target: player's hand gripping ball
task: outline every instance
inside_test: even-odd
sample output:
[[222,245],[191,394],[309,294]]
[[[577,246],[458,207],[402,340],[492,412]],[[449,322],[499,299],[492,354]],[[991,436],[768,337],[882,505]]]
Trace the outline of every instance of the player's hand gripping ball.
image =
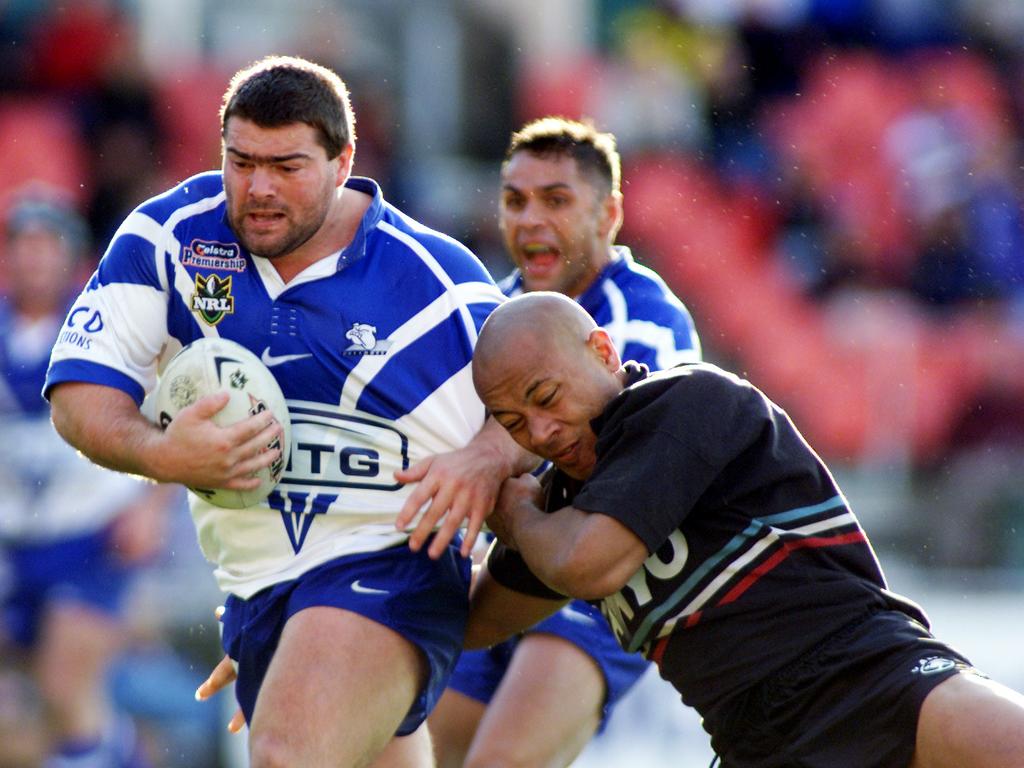
[[274,376],[256,355],[236,342],[221,338],[201,338],[182,348],[168,363],[157,384],[155,403],[158,422],[164,429],[180,411],[202,397],[224,390],[231,396],[227,405],[212,418],[220,426],[228,426],[262,411],[269,410],[283,427],[283,438],[275,438],[266,448],[281,449],[280,458],[270,466],[259,471],[260,486],[253,490],[206,489],[190,487],[191,491],[217,506],[237,509],[254,505],[266,498],[281,479],[289,452],[290,440],[290,421],[285,398]]

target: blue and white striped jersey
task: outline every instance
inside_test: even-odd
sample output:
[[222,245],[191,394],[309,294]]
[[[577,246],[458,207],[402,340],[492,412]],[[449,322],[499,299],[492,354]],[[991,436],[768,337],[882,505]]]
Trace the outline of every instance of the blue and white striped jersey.
[[408,218],[384,200],[376,183],[352,177],[346,185],[374,198],[351,244],[284,284],[269,260],[247,253],[226,223],[222,174],[215,172],[195,176],[167,193],[142,204],[118,229],[96,272],[70,312],[54,349],[46,389],[64,381],[87,381],[121,388],[141,403],[154,386],[159,366],[183,345],[203,335],[230,338],[253,350],[276,376],[290,407],[292,445],[283,480],[265,503],[245,510],[222,509],[189,495],[203,554],[218,566],[216,574],[222,588],[246,598],[265,586],[295,577],[314,565],[345,554],[382,549],[403,542],[408,536],[394,530],[394,520],[410,490],[397,484],[392,473],[432,454],[463,447],[481,427],[485,412],[472,387],[470,361],[480,325],[503,298],[481,263],[463,245]]
[[62,314],[30,320],[19,316],[7,302],[0,300],[0,419],[5,434],[0,449],[0,542],[35,545],[99,530],[128,504],[148,492],[149,486],[129,476],[106,470],[85,460],[59,436],[53,427],[45,400],[40,395],[53,343],[61,326]]
[[[633,360],[648,365],[651,370],[661,370],[683,363],[700,362],[701,346],[691,315],[683,304],[672,292],[656,272],[635,262],[628,247],[617,245],[614,249],[616,257],[605,267],[591,286],[575,299],[609,334],[623,361]],[[511,297],[522,293],[522,277],[517,269],[500,283],[504,293]]]

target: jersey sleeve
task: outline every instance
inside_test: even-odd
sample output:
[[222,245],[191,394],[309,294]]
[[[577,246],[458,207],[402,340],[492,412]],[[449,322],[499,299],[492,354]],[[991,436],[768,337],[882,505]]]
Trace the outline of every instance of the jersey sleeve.
[[136,211],[127,218],[113,238],[96,271],[72,307],[54,345],[43,391],[45,397],[59,383],[73,381],[101,384],[123,390],[139,404],[155,383],[157,362],[167,337],[167,282],[165,229],[142,212]]
[[692,318],[684,306],[677,302],[660,301],[642,305],[637,311],[646,316],[633,319],[628,322],[628,333],[622,334],[620,356],[625,361],[632,360],[646,365],[652,370],[664,370],[681,364],[700,362],[702,358],[701,344]]
[[598,458],[594,471],[572,503],[582,511],[601,513],[613,517],[634,532],[653,554],[682,522],[726,465],[753,443],[764,424],[753,405],[757,391],[704,371],[698,371],[678,378],[671,386],[663,387],[664,381],[649,381],[627,391],[618,407],[601,429],[597,448]]

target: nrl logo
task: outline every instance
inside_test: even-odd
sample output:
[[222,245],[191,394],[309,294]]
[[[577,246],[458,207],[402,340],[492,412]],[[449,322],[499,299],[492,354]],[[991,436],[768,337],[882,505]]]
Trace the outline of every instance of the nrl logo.
[[347,355],[385,355],[393,342],[386,340],[377,340],[376,336],[377,330],[375,326],[357,322],[346,332],[345,337],[353,343],[343,353]]
[[233,314],[234,306],[234,298],[231,294],[232,277],[228,276],[223,278],[215,274],[207,276],[197,274],[195,278],[195,292],[192,297],[192,310],[199,313],[200,317],[208,324],[212,326],[216,325],[228,314]]

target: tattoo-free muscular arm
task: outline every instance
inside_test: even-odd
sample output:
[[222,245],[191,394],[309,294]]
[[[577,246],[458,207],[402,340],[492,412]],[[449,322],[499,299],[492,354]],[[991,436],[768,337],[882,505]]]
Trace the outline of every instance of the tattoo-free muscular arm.
[[489,647],[525,630],[554,613],[567,603],[568,599],[558,600],[535,597],[507,588],[491,577],[485,563],[476,570],[470,603],[470,611],[463,647],[470,649]]
[[489,520],[490,526],[506,544],[518,550],[531,571],[547,585],[558,592],[581,599],[594,600],[610,595],[622,588],[640,567],[650,554],[644,542],[622,523],[604,514],[590,513],[568,506],[551,513],[544,512],[537,503],[536,480],[530,477],[508,479],[504,485],[495,512]]
[[180,412],[164,432],[146,419],[128,394],[115,388],[80,381],[56,385],[50,393],[51,415],[55,428],[66,441],[95,463],[114,470],[144,476],[160,482],[172,482],[195,486],[244,490],[257,487],[260,481],[251,474],[274,461],[278,452],[265,449],[281,429],[269,413],[256,414],[228,427],[221,427],[212,421],[213,415],[224,407],[228,398],[226,392],[207,396]]

